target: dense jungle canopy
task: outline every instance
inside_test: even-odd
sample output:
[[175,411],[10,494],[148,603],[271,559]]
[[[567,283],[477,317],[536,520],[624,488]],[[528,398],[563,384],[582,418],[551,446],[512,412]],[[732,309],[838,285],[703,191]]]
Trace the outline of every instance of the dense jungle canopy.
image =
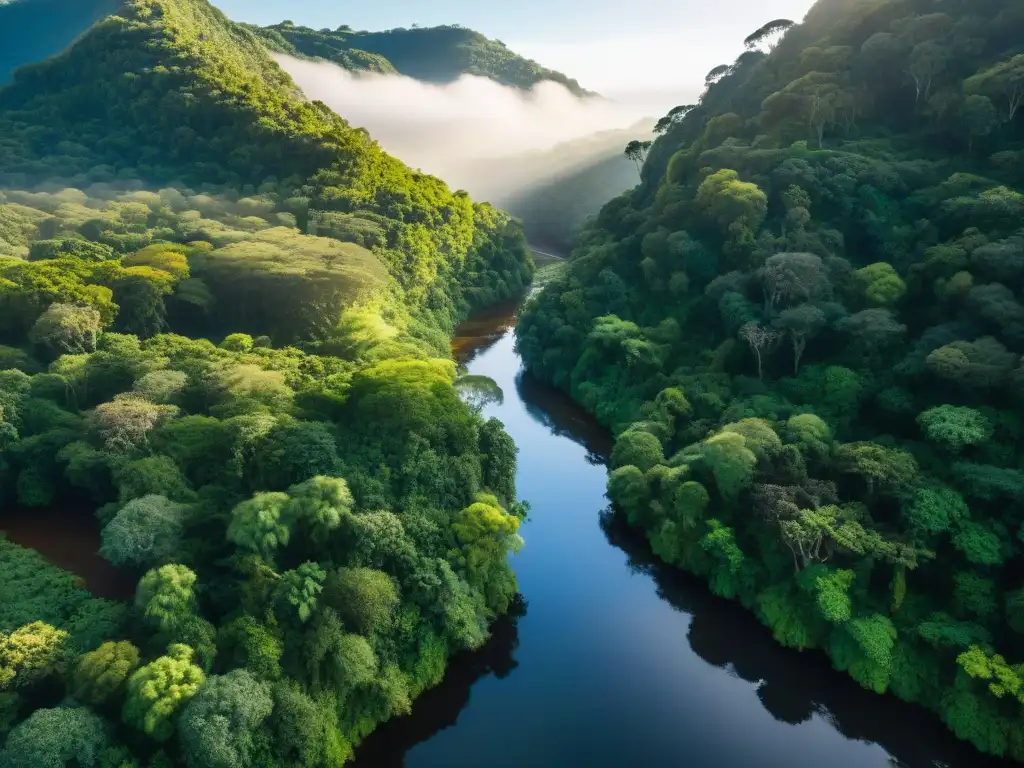
[[103,524],[101,555],[139,580],[131,604],[92,599],[74,578],[0,537],[0,739],[0,766],[338,766],[379,722],[409,710],[412,699],[441,680],[450,654],[484,643],[490,620],[505,611],[518,590],[506,557],[521,544],[517,531],[525,510],[515,495],[516,448],[500,424],[459,399],[447,342],[454,324],[474,307],[521,294],[534,272],[521,230],[507,215],[404,166],[323,105],[306,101],[252,33],[230,22],[203,0],[133,0],[56,57],[21,68],[0,92],[0,501],[6,516],[86,500]]
[[[643,163],[640,186],[605,205],[580,237],[568,271],[527,306],[518,329],[518,348],[533,373],[565,390],[618,433],[607,491],[621,513],[645,531],[659,558],[706,578],[715,593],[743,602],[789,647],[821,650],[862,685],[934,709],[957,735],[986,752],[1024,759],[1024,526],[1024,109],[1024,5],[1010,0],[819,0],[800,25],[777,22],[734,62],[712,69],[699,104],[681,106],[667,115]],[[642,159],[646,148],[638,142],[629,155]]]

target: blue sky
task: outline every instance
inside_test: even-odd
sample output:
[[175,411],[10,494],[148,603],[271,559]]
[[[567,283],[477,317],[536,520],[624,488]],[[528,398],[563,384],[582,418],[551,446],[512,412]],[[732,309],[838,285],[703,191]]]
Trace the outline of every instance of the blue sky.
[[768,20],[784,17],[800,21],[813,0],[542,0],[514,0],[508,3],[483,0],[381,0],[351,4],[322,0],[213,0],[227,15],[236,20],[270,25],[284,19],[315,28],[348,25],[358,29],[384,29],[400,26],[458,23],[502,40],[514,50],[580,80],[585,86],[613,95],[636,89],[651,91],[674,90],[686,92],[698,87],[705,73],[715,65],[731,61],[742,49],[742,38]]

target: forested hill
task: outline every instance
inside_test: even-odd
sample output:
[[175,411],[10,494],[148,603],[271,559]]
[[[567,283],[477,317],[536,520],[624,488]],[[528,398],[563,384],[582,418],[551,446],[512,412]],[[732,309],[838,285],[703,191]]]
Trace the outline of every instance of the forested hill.
[[60,52],[91,25],[119,8],[122,0],[10,0],[0,3],[0,84],[7,82],[14,69],[24,64],[39,61]]
[[559,83],[578,96],[591,95],[574,80],[561,73],[550,70],[509,50],[502,41],[490,39],[479,33],[456,25],[421,28],[400,28],[379,32],[355,31],[345,25],[335,30],[315,30],[286,21],[270,27],[249,27],[274,51],[327,59],[353,71],[397,72],[425,82],[448,83],[465,74],[486,77],[507,86],[526,89],[546,80]]
[[520,232],[507,216],[485,205],[474,205],[464,193],[452,193],[440,180],[413,171],[383,152],[365,131],[354,129],[322,104],[305,100],[251,32],[234,25],[204,0],[134,0],[97,25],[62,55],[19,69],[12,84],[0,91],[0,184],[16,186],[61,178],[77,184],[136,180],[137,187],[172,181],[228,187],[247,196],[259,192],[275,210],[294,216],[300,228],[371,248],[384,260],[414,306],[428,308],[446,329],[469,305],[518,291],[528,273]]
[[958,736],[989,752],[1024,760],[1024,527],[1024,48],[1024,5],[1014,0],[821,0],[799,25],[780,20],[751,35],[744,55],[711,71],[700,103],[672,110],[647,157],[640,187],[608,203],[579,240],[568,271],[525,309],[518,330],[518,345],[531,372],[565,389],[618,433],[608,491],[621,513],[645,531],[660,558],[707,578],[715,593],[742,601],[789,647],[822,649],[861,685],[933,708]]
[[0,92],[0,505],[4,519],[35,519],[40,508],[56,509],[80,530],[101,524],[99,553],[136,586],[133,604],[91,598],[78,579],[0,536],[0,767],[87,766],[337,768],[381,721],[409,712],[413,698],[441,681],[451,655],[483,645],[492,622],[512,605],[518,589],[508,558],[522,543],[516,532],[526,512],[515,496],[516,447],[501,425],[460,398],[459,388],[480,389],[479,381],[459,379],[448,345],[452,328],[472,307],[521,294],[533,273],[521,229],[507,215],[406,167],[322,104],[307,102],[253,34],[231,23],[204,0],[129,0],[59,55],[21,68]]

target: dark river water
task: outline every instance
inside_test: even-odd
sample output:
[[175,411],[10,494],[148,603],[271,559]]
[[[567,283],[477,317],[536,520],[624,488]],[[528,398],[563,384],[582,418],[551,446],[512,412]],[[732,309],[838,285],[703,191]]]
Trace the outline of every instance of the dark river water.
[[486,407],[485,415],[499,417],[519,447],[518,492],[533,508],[521,531],[527,544],[513,560],[523,598],[515,616],[500,621],[484,649],[455,658],[445,682],[416,701],[411,715],[383,725],[357,750],[357,768],[620,768],[624,766],[830,768],[947,767],[984,768],[1009,764],[989,760],[956,740],[933,715],[889,697],[871,694],[832,669],[824,655],[791,651],[776,645],[769,632],[739,606],[712,596],[703,583],[656,564],[645,544],[610,520],[604,495],[609,435],[566,397],[526,375],[513,348],[514,305],[504,305],[461,325],[452,347],[471,373],[492,377],[505,393],[503,403]]
[[[819,768],[987,768],[1009,764],[987,759],[954,738],[933,715],[888,697],[870,694],[833,669],[822,655],[783,650],[748,612],[709,593],[704,583],[656,564],[645,544],[607,515],[604,459],[610,448],[610,436],[565,396],[526,375],[513,348],[514,304],[505,304],[462,324],[452,348],[471,373],[492,377],[504,391],[503,403],[487,406],[484,415],[500,417],[519,447],[518,492],[533,508],[521,531],[527,544],[513,560],[523,597],[511,615],[498,621],[485,648],[455,657],[444,682],[415,701],[412,714],[383,725],[357,750],[357,768],[616,768],[628,767]],[[36,548],[57,564],[80,573],[94,593],[115,598],[131,594],[132,582],[94,554],[100,543],[94,516],[86,510],[24,511],[0,523],[13,541]]]

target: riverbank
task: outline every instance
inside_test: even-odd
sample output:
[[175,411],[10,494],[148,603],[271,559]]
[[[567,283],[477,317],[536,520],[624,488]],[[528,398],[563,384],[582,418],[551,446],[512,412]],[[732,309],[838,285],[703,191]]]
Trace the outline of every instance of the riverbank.
[[383,724],[357,751],[357,768],[522,768],[654,766],[837,768],[993,768],[1007,764],[986,758],[953,737],[939,721],[924,710],[864,690],[834,670],[822,655],[795,652],[778,646],[764,627],[741,607],[711,595],[704,583],[658,563],[639,533],[623,528],[608,512],[604,493],[611,436],[566,395],[527,374],[514,350],[515,311],[507,306],[474,317],[461,326],[452,344],[469,374],[492,377],[505,394],[502,404],[487,405],[483,415],[499,418],[520,448],[518,482],[519,494],[531,503],[530,520],[521,528],[527,546],[512,560],[524,599],[521,613],[497,623],[491,641],[480,651],[455,657],[443,683],[414,703],[412,714]]

